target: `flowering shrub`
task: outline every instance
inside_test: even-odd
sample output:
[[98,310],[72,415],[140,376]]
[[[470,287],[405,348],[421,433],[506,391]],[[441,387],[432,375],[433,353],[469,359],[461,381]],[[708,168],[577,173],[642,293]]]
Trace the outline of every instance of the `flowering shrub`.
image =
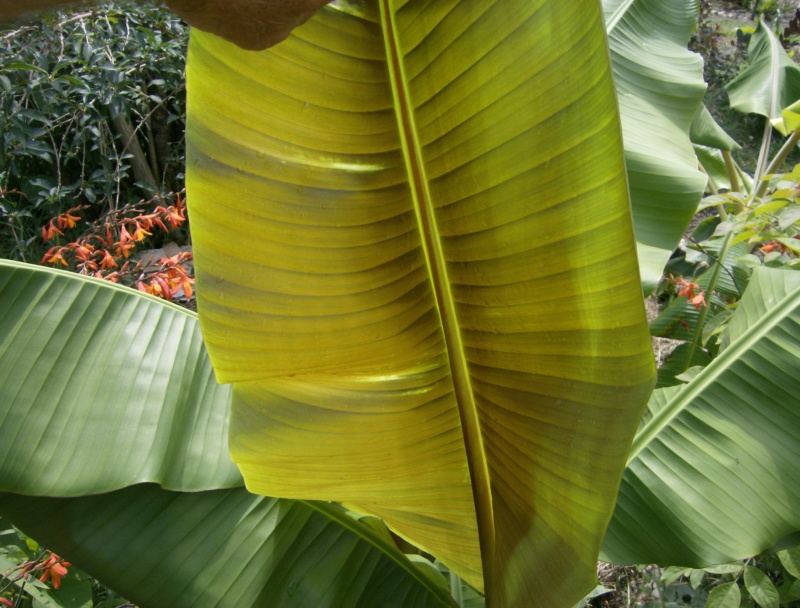
[[0,24],[0,229],[0,256],[31,262],[41,257],[40,241],[34,237],[43,221],[77,205],[95,205],[95,213],[183,187],[185,98],[184,70],[188,28],[173,14],[158,6],[124,2],[91,7],[79,12],[44,14],[36,23],[13,25]]
[[744,291],[754,268],[761,266],[800,268],[800,164],[790,172],[765,176],[763,180],[764,194],[733,191],[713,194],[705,198],[698,211],[705,216],[714,208],[718,213],[702,219],[667,267],[671,272],[659,287],[660,296],[667,301],[665,309],[650,325],[652,336],[671,338],[682,342],[659,371],[658,386],[668,386],[686,381],[684,373],[692,367],[707,365],[718,353],[722,345],[720,341]]
[[167,234],[181,227],[186,220],[184,203],[179,192],[167,197],[158,197],[110,211],[88,225],[81,235],[73,240],[67,239],[65,232],[72,232],[79,228],[80,214],[89,206],[76,206],[58,215],[41,228],[42,239],[47,243],[54,243],[45,254],[40,263],[71,268],[82,274],[137,288],[141,291],[170,301],[182,293],[185,298],[191,298],[194,283],[185,264],[193,258],[191,253],[183,252],[156,260],[142,259],[134,261],[129,257],[156,232]]

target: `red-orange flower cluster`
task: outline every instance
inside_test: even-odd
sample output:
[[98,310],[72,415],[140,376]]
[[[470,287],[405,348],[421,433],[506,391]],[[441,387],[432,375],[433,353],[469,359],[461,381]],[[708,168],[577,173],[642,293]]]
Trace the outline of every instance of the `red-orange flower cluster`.
[[670,274],[670,277],[679,289],[678,294],[679,297],[685,297],[694,307],[696,311],[703,307],[707,306],[705,298],[705,291],[699,291],[699,293],[695,293],[695,290],[700,288],[700,285],[693,282],[687,281],[681,277],[676,278]]
[[781,243],[776,241],[772,241],[758,248],[762,253],[769,253],[775,251],[782,253],[786,253],[788,251],[788,247]]
[[70,209],[66,212],[49,221],[49,226],[42,226],[42,237],[46,242],[52,240],[56,235],[63,236],[64,234],[62,231],[66,229],[73,229],[81,217],[72,214],[79,212],[89,206],[79,206]]
[[[182,290],[187,298],[191,297],[193,280],[188,274],[183,264],[192,259],[190,252],[163,258],[155,266],[141,262],[132,265],[128,259],[133,250],[157,230],[166,233],[181,226],[186,221],[185,206],[180,193],[176,193],[174,204],[156,206],[149,212],[145,211],[146,203],[128,206],[104,216],[92,224],[84,234],[73,242],[53,245],[46,253],[40,263],[69,267],[73,262],[78,273],[135,286],[141,291],[170,300]],[[75,228],[80,219],[76,214],[88,207],[83,206],[71,209],[51,220],[48,225],[42,226],[42,237],[47,243],[64,236],[64,231]]]
[[48,557],[45,561],[40,563],[43,572],[39,579],[41,582],[45,582],[51,578],[54,589],[58,589],[61,584],[61,577],[66,575],[68,570],[66,569],[72,564],[70,562],[66,562],[54,553],[50,552]]
[[60,587],[62,577],[66,575],[71,563],[64,560],[54,553],[47,551],[44,555],[37,559],[23,562],[19,567],[20,573],[19,578],[28,579],[31,574],[38,575],[38,580],[45,582],[52,579],[52,585],[56,590]]
[[136,282],[137,290],[169,300],[174,298],[182,289],[185,298],[192,298],[194,279],[189,277],[182,263],[192,259],[192,253],[183,252],[174,256],[161,258],[159,270],[152,274],[149,280],[144,276]]

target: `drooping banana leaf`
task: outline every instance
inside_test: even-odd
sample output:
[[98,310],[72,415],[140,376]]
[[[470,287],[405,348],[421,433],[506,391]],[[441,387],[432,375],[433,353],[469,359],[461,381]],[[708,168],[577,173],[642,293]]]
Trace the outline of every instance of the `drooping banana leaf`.
[[336,505],[276,499],[252,495],[243,488],[192,493],[171,492],[150,484],[141,484],[106,494],[73,498],[31,497],[0,493],[0,511],[24,531],[60,555],[66,557],[133,602],[147,608],[192,608],[198,606],[288,608],[306,607],[337,608],[347,606],[456,608],[440,575],[432,567],[412,563],[397,549],[382,522],[373,518],[359,520]]
[[[42,543],[143,606],[187,607],[204,606],[451,606],[444,579],[409,561],[397,550],[382,523],[353,516],[339,506],[255,497],[240,487],[243,481],[228,456],[226,432],[231,390],[215,382],[193,313],[127,288],[65,272],[0,259],[0,489],[0,513]],[[147,481],[183,491],[168,491]]]
[[766,117],[770,120],[780,120],[782,110],[800,99],[800,67],[788,55],[769,28],[760,23],[751,39],[748,49],[749,64],[739,75],[726,86],[731,107],[745,113],[755,113]]
[[753,325],[762,317],[766,315],[775,304],[784,300],[800,285],[800,272],[787,272],[765,267],[757,270],[751,279],[752,289],[748,289],[745,293],[745,306],[740,305],[728,325],[722,341],[723,349],[728,347],[733,342],[739,339]]
[[[722,151],[731,152],[741,148],[724,130],[714,119],[705,105],[701,104],[691,124],[689,133],[698,163],[706,174],[711,186],[710,190],[714,192],[722,189],[731,190],[733,186],[728,168]],[[728,161],[735,172],[736,187],[740,188],[743,180],[749,188],[750,180],[738,166],[734,160],[729,157]]]
[[137,483],[156,482],[169,489],[190,491],[237,486],[243,481],[229,458],[226,435],[231,387],[217,385],[194,316],[177,306],[145,296],[131,289],[65,272],[0,259],[0,481],[0,490],[35,495],[71,496],[111,491]]
[[571,605],[594,586],[596,552],[611,510],[627,448],[654,375],[632,236],[618,122],[600,11],[596,1],[426,2],[333,2],[276,48],[255,55],[195,31],[188,55],[188,181],[201,325],[219,380],[235,383],[230,447],[251,491],[272,495],[339,501],[384,519],[397,533],[435,555],[475,586],[486,586],[489,605]]
[[748,49],[749,66],[726,86],[731,107],[743,112],[760,114],[767,118],[760,153],[755,172],[754,178],[757,183],[766,171],[772,131],[771,125],[780,126],[783,121],[781,111],[800,99],[800,67],[788,55],[769,28],[759,23],[751,39]]
[[685,48],[695,26],[700,2],[695,0],[602,0],[622,122],[626,166],[630,187],[633,217],[642,279],[646,293],[654,289],[672,252],[676,248],[700,201],[706,184],[706,177],[697,170],[697,162],[689,137],[689,129],[705,91],[701,57]]
[[800,98],[797,101],[782,110],[780,120],[774,122],[775,128],[785,136],[794,131],[800,130]]
[[650,402],[653,411],[635,438],[616,508],[602,551],[607,560],[622,563],[653,563],[700,567],[741,559],[763,551],[785,536],[800,529],[800,409],[797,396],[800,390],[800,274],[795,271],[758,268],[732,320],[732,343],[707,367],[682,389],[656,390]]
[[690,126],[690,137],[693,144],[713,148],[719,150],[733,151],[739,150],[741,146],[727,134],[724,130],[714,119],[705,105],[706,104],[700,104]]

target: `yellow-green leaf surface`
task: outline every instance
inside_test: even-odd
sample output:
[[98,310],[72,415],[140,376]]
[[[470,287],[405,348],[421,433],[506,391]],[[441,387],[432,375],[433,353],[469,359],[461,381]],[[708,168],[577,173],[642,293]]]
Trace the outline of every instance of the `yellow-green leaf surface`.
[[596,555],[612,509],[629,444],[653,380],[653,368],[632,234],[618,120],[601,12],[597,0],[478,2],[333,2],[276,48],[254,54],[195,31],[189,54],[188,180],[202,331],[219,381],[235,383],[230,446],[250,490],[267,495],[338,501],[364,513],[379,515],[399,534],[432,553],[487,594],[492,606],[570,606],[593,587]]

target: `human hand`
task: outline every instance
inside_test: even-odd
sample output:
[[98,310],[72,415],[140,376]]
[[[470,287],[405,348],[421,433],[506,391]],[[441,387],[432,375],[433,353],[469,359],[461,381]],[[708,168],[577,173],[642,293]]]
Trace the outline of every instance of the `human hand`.
[[[166,0],[169,7],[178,15],[194,27],[215,34],[249,50],[262,50],[283,41],[294,28],[302,24],[330,0]],[[75,4],[75,0],[29,0],[23,3],[18,0],[0,0],[0,22],[12,19],[24,14],[49,9],[62,8],[71,4]]]
[[287,38],[293,29],[308,20],[319,9],[331,0],[166,0],[169,7],[180,17],[196,28],[215,34],[248,50],[261,50],[274,45]]

